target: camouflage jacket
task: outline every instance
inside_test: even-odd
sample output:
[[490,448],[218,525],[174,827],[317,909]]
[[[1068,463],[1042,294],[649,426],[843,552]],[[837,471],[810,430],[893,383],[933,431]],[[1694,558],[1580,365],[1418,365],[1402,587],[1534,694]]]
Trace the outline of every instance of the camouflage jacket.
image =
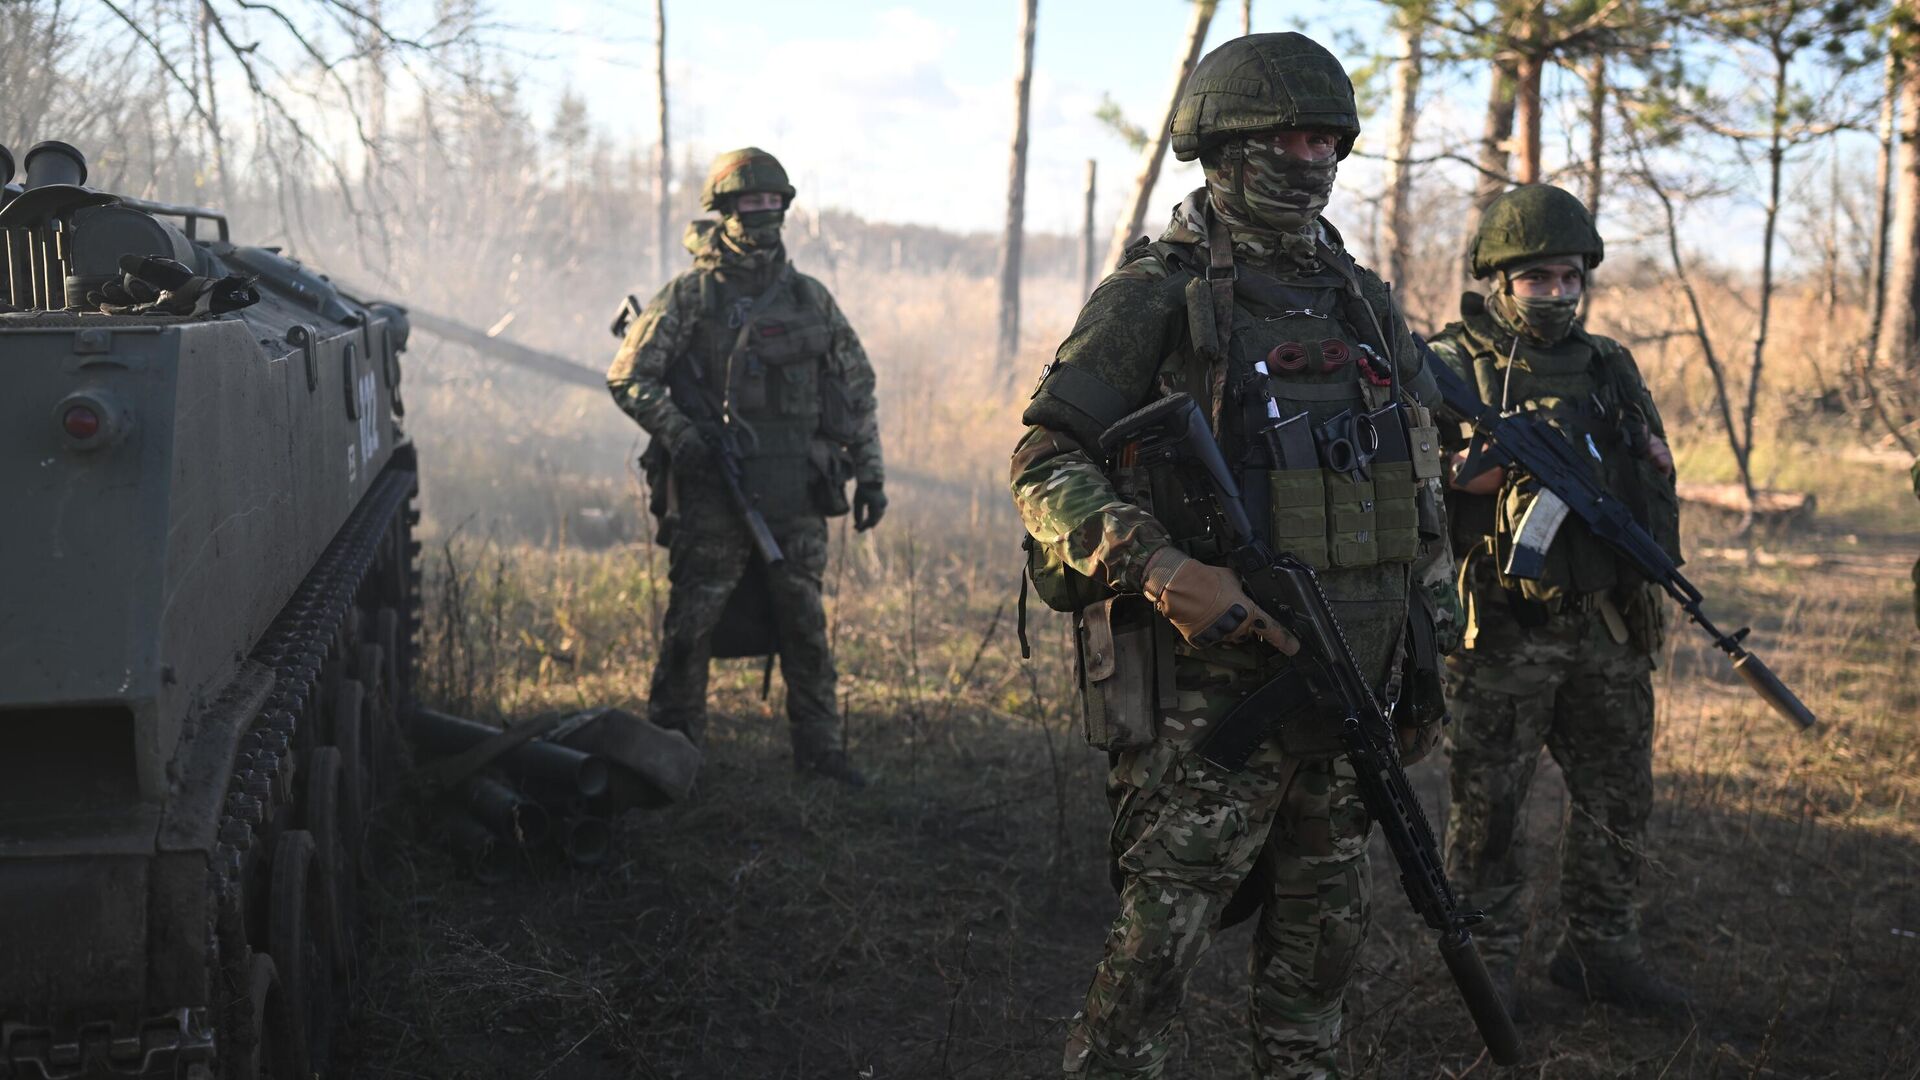
[[[726,312],[736,299],[752,299],[775,281],[784,253],[762,266],[752,265],[726,249],[712,221],[702,220],[691,223],[682,242],[694,254],[694,266],[662,287],[632,324],[606,375],[615,402],[655,439],[671,447],[694,427],[693,421],[670,399],[667,372],[694,347],[699,332],[729,334]],[[851,437],[847,443],[855,479],[862,483],[881,484],[884,474],[875,402],[875,372],[856,334],[824,284],[795,270],[792,275],[803,294],[822,309],[830,331],[822,377],[840,386],[850,410]],[[711,306],[703,304],[703,280],[721,302]]]
[[[1037,543],[1052,545],[1070,567],[1121,592],[1140,592],[1148,558],[1170,542],[1170,532],[1151,512],[1120,497],[1092,450],[1102,426],[1090,416],[1049,393],[1047,383],[1061,368],[1080,369],[1119,393],[1130,410],[1164,394],[1187,388],[1182,371],[1189,337],[1184,278],[1151,250],[1121,266],[1094,290],[1022,417],[1028,428],[1012,456],[1010,487],[1026,528]],[[1437,386],[1421,364],[1403,321],[1395,311],[1386,330],[1402,383],[1423,403],[1438,403]],[[1161,241],[1179,245],[1204,244],[1204,188],[1182,201]],[[1358,271],[1369,300],[1385,300],[1385,288],[1371,271]],[[1335,252],[1343,251],[1338,233],[1322,221],[1322,237]],[[1415,576],[1424,578],[1428,571],[1424,559]],[[1248,254],[1236,236],[1236,253]]]

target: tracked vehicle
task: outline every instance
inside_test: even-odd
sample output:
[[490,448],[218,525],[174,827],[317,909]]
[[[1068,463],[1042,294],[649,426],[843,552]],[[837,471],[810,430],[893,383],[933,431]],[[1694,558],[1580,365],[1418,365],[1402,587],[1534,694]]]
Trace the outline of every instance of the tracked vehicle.
[[395,711],[408,694],[415,615],[415,453],[400,425],[400,358],[409,330],[401,308],[355,299],[274,249],[234,244],[220,212],[119,197],[85,187],[86,161],[74,147],[48,141],[27,152],[19,184],[12,156],[0,148],[0,482],[10,520],[0,532],[0,1079],[88,1077],[301,1078],[328,1073],[334,1013],[354,955],[356,877],[367,809],[392,776]]

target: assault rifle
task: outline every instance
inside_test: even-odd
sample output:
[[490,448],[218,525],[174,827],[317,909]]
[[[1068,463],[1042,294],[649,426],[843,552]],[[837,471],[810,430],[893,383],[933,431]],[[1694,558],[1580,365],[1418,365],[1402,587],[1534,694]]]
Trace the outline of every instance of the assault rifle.
[[[1734,669],[1765,702],[1804,731],[1818,725],[1818,719],[1744,643],[1750,627],[1724,634],[1703,612],[1703,593],[1679,572],[1677,563],[1619,500],[1608,493],[1567,439],[1545,423],[1524,411],[1505,412],[1488,404],[1417,336],[1415,340],[1439,386],[1445,406],[1471,425],[1477,441],[1464,472],[1478,473],[1475,456],[1492,456],[1494,464],[1518,468],[1531,476],[1541,488],[1526,516],[1507,572],[1515,577],[1535,578],[1543,567],[1546,549],[1569,514],[1666,592],[1731,660]],[[1597,460],[1598,449],[1588,446]]]
[[[764,564],[773,567],[784,560],[784,554],[752,497],[745,490],[738,437],[739,425],[728,423],[724,409],[698,381],[697,372],[676,378],[672,375],[688,371],[689,364],[673,364],[677,372],[670,374],[669,383],[675,402],[692,420],[714,451],[722,481],[730,502],[748,530],[756,551]],[[637,297],[628,294],[611,327],[614,337],[624,338],[630,325],[645,310]]]
[[1340,721],[1342,742],[1370,817],[1381,826],[1400,871],[1400,881],[1415,910],[1439,936],[1439,950],[1495,1063],[1506,1065],[1518,1059],[1518,1037],[1468,929],[1484,919],[1481,913],[1460,910],[1447,882],[1434,834],[1400,761],[1394,725],[1361,672],[1312,568],[1290,554],[1275,554],[1254,534],[1238,487],[1196,403],[1181,392],[1162,399],[1120,420],[1100,436],[1101,449],[1110,454],[1127,443],[1140,466],[1198,467],[1211,491],[1211,500],[1196,500],[1217,524],[1230,558],[1250,597],[1287,626],[1302,644],[1284,673],[1257,690],[1228,713],[1197,749],[1203,757],[1228,769],[1239,769],[1289,715],[1333,717]]

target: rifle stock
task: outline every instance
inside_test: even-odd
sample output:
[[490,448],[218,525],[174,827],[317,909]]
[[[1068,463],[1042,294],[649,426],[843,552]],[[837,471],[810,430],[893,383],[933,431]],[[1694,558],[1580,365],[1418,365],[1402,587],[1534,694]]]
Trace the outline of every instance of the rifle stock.
[[1762,699],[1803,731],[1818,726],[1818,718],[1743,643],[1748,629],[1723,634],[1703,611],[1703,594],[1679,571],[1678,564],[1631,514],[1593,479],[1565,439],[1544,424],[1521,412],[1502,413],[1488,404],[1416,335],[1415,343],[1438,384],[1445,406],[1471,425],[1476,437],[1475,453],[1490,455],[1497,463],[1523,470],[1554,496],[1597,537],[1634,565],[1647,580],[1663,588],[1730,659],[1734,668]]

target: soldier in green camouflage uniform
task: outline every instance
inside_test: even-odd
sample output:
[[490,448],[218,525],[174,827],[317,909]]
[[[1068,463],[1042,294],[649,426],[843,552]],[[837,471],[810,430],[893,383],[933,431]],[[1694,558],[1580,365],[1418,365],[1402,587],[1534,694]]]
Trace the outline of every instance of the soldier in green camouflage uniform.
[[695,265],[662,288],[633,322],[607,375],[615,402],[650,434],[649,475],[665,499],[663,535],[670,545],[670,599],[650,693],[650,716],[656,723],[702,737],[712,636],[730,597],[756,557],[748,531],[723,486],[716,451],[716,418],[723,416],[744,473],[742,485],[766,519],[785,560],[764,569],[788,703],[796,767],[858,787],[865,781],[845,755],[821,594],[828,543],[826,516],[847,512],[846,479],[857,481],[851,507],[858,530],[876,525],[887,505],[875,409],[875,374],[854,332],[824,285],[790,266],[780,236],[785,208],[796,194],[778,160],[752,146],[717,158],[703,192],[703,205],[721,218],[691,222],[684,239]]
[[[1452,811],[1447,834],[1448,874],[1465,901],[1487,912],[1490,922],[1478,936],[1492,974],[1509,1000],[1529,915],[1522,809],[1543,743],[1562,769],[1572,805],[1562,861],[1561,907],[1567,923],[1548,971],[1554,983],[1646,1012],[1684,1012],[1686,995],[1646,969],[1634,902],[1652,796],[1653,658],[1661,642],[1665,604],[1659,591],[1576,520],[1569,520],[1552,536],[1539,579],[1521,579],[1505,573],[1537,496],[1531,478],[1493,469],[1453,479],[1448,510],[1467,618],[1465,647],[1450,657]],[[1431,343],[1436,353],[1489,402],[1534,412],[1569,439],[1603,482],[1677,558],[1678,541],[1673,469],[1660,416],[1626,347],[1586,331],[1575,318],[1587,273],[1604,255],[1592,218],[1575,197],[1549,185],[1527,185],[1506,193],[1487,209],[1471,255],[1475,276],[1495,279],[1489,295],[1467,294],[1462,321],[1447,326]],[[1449,447],[1465,446],[1454,426]]]
[[[1418,714],[1402,697],[1410,625],[1431,618],[1419,581],[1451,582],[1446,566],[1431,574],[1422,560],[1449,560],[1439,518],[1437,433],[1422,402],[1438,395],[1384,283],[1354,262],[1320,211],[1359,129],[1351,85],[1338,60],[1311,39],[1285,32],[1228,41],[1199,62],[1171,126],[1175,155],[1204,163],[1207,186],[1186,197],[1157,244],[1140,240],[1093,294],[1035,391],[1011,466],[1011,490],[1028,531],[1032,582],[1050,607],[1076,611],[1090,742],[1113,753],[1111,850],[1121,906],[1081,1014],[1072,1023],[1063,1067],[1069,1075],[1104,1078],[1160,1076],[1189,973],[1225,919],[1258,911],[1248,994],[1255,1065],[1261,1077],[1333,1076],[1346,990],[1369,918],[1368,818],[1333,725],[1318,717],[1290,716],[1241,772],[1226,771],[1195,752],[1197,738],[1252,691],[1282,672],[1298,643],[1248,596],[1178,495],[1154,498],[1157,479],[1097,449],[1099,432],[1130,411],[1179,390],[1203,403],[1271,544],[1315,564],[1360,665],[1383,700],[1400,700],[1401,743],[1410,758],[1437,742],[1439,659],[1431,656],[1432,707]],[[1340,473],[1313,461],[1277,463],[1252,427],[1270,395],[1285,416],[1307,413],[1315,424],[1396,404],[1420,460]]]

